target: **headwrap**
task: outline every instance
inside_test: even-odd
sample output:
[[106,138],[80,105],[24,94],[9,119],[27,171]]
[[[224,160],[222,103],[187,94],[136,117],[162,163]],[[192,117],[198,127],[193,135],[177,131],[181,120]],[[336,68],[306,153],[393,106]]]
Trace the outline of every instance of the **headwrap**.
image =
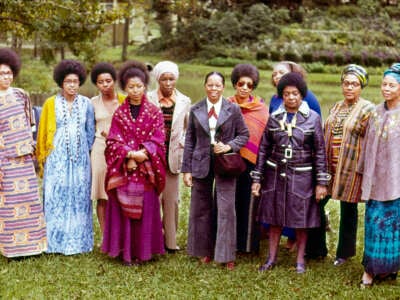
[[163,61],[158,63],[157,63],[152,71],[157,82],[159,81],[159,79],[163,73],[172,73],[175,77],[177,80],[179,76],[179,70],[177,64],[174,63],[170,61]]
[[283,91],[285,87],[290,86],[294,86],[298,89],[302,96],[302,98],[305,98],[307,93],[307,86],[301,74],[293,72],[292,72],[285,74],[279,81],[279,82],[277,86],[278,96],[283,99]]
[[355,75],[358,79],[362,88],[366,87],[367,86],[369,81],[369,77],[367,71],[362,67],[358,65],[354,64],[349,64],[351,65],[347,65],[343,70],[341,76],[341,80],[343,83],[344,78],[347,74],[351,74]]
[[385,71],[383,77],[389,75],[395,78],[398,83],[400,83],[400,63],[393,63],[390,67],[390,68]]

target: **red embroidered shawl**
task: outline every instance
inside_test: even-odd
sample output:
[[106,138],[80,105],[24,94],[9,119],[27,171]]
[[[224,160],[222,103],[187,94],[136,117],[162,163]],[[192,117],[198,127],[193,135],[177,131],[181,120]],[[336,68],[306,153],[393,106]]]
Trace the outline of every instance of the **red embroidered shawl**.
[[[128,181],[133,181],[144,184],[146,186],[153,186],[159,194],[165,187],[165,180],[166,164],[164,122],[161,110],[147,100],[146,96],[143,96],[139,114],[135,120],[131,115],[129,101],[126,99],[124,103],[115,111],[106,143],[105,155],[107,166],[107,171],[105,183],[106,189],[108,191],[128,183]],[[144,148],[148,151],[149,160],[138,164],[138,168],[129,174],[126,169],[126,156],[129,151],[135,151]]]

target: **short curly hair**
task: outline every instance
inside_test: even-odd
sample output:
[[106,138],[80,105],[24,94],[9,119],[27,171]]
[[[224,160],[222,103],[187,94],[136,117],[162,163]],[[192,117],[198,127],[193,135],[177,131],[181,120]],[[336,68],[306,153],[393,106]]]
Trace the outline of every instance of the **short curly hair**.
[[18,55],[12,50],[8,48],[4,48],[0,49],[0,64],[3,64],[9,66],[13,73],[13,76],[16,77],[19,73],[21,66],[21,61]]
[[101,63],[97,63],[93,68],[90,75],[91,76],[91,80],[94,85],[96,85],[98,76],[105,73],[110,74],[114,81],[116,81],[117,76],[116,71],[113,65],[109,63],[105,62],[99,62]]
[[251,64],[237,64],[234,68],[231,74],[231,81],[234,88],[235,86],[242,76],[243,77],[248,77],[252,79],[253,83],[253,89],[257,89],[256,88],[259,82],[259,73],[258,68]]
[[138,61],[132,60],[131,60],[124,63],[119,72],[119,82],[121,89],[125,90],[126,85],[129,79],[133,78],[134,77],[138,77],[143,82],[146,87],[147,88],[149,81],[149,74],[146,65]]
[[308,90],[307,85],[304,79],[301,75],[300,73],[295,72],[291,72],[282,76],[282,77],[279,81],[277,88],[278,96],[283,99],[283,92],[285,88],[289,86],[293,86],[297,88],[302,96],[303,100],[305,98]]
[[76,74],[79,78],[80,86],[82,86],[86,80],[86,76],[87,76],[85,67],[79,61],[66,59],[64,60],[63,60],[54,68],[53,77],[54,80],[60,88],[62,88],[63,82],[66,76],[70,74]]

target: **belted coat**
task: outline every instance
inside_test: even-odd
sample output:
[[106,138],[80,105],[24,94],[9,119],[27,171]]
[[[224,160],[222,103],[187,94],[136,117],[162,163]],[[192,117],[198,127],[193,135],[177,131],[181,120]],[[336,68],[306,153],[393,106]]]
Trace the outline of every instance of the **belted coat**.
[[285,121],[287,113],[283,105],[271,115],[266,126],[260,146],[255,171],[262,175],[261,197],[258,217],[259,221],[278,226],[285,226],[293,228],[311,228],[320,226],[320,218],[319,209],[315,197],[315,185],[328,185],[330,176],[327,172],[327,163],[322,125],[320,116],[309,108],[307,103],[303,102],[294,117],[296,121],[289,130]]

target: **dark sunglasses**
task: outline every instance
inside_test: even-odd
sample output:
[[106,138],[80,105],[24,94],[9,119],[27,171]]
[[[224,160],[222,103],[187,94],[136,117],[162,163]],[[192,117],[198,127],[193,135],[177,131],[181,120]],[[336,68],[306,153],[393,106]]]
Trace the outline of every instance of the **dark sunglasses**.
[[244,85],[248,85],[246,86],[250,89],[253,89],[254,85],[253,83],[243,82],[239,81],[238,83],[237,81],[237,86],[239,87],[243,87]]

